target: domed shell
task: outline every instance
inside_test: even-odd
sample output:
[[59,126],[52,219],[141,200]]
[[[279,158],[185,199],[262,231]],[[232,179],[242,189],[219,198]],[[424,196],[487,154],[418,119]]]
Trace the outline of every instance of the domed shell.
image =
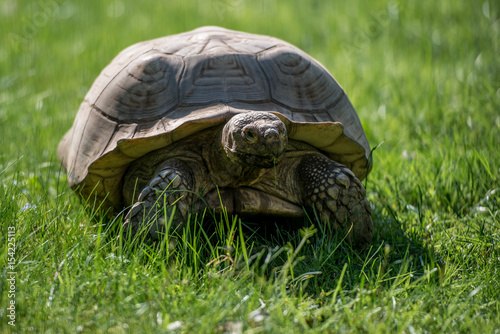
[[68,182],[73,189],[77,188],[86,200],[91,197],[101,209],[119,209],[122,201],[121,189],[123,176],[129,164],[144,155],[209,127],[221,125],[237,113],[260,111],[272,112],[282,119],[286,125],[289,138],[306,142],[319,149],[328,156],[350,168],[359,179],[364,179],[371,168],[367,163],[370,148],[361,124],[355,110],[341,87],[322,65],[299,49],[279,39],[213,27],[204,27],[189,32],[138,43],[123,50],[99,75],[81,105],[73,125],[59,144],[58,155],[68,174]]

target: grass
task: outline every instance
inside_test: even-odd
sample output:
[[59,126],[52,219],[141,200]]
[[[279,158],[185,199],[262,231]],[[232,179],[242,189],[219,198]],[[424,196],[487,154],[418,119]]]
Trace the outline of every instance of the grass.
[[[0,332],[158,332],[201,333],[246,332],[291,333],[295,332],[404,333],[499,333],[500,324],[500,149],[500,44],[500,8],[498,2],[414,1],[327,2],[323,1],[255,1],[237,0],[165,2],[39,0],[34,2],[0,1],[0,32],[3,42],[0,51],[0,271]],[[110,225],[94,219],[69,189],[56,156],[57,143],[71,124],[82,98],[101,69],[123,48],[135,42],[184,31],[208,24],[276,36],[297,45],[322,62],[342,84],[357,109],[372,147],[382,143],[374,153],[374,168],[365,184],[374,213],[375,233],[372,247],[360,253],[338,240],[306,226],[300,231],[280,227],[265,236],[247,223],[221,216],[214,225],[193,218],[176,245],[169,239],[153,248],[143,245],[118,244],[114,237],[119,221]],[[10,298],[8,232],[15,227],[15,298]],[[9,325],[7,305],[15,300],[15,327]]]

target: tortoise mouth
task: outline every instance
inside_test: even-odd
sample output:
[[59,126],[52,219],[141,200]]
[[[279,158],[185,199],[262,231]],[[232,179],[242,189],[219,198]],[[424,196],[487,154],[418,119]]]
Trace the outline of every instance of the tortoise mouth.
[[243,165],[267,169],[272,168],[279,164],[282,160],[284,156],[284,150],[278,154],[272,154],[262,155],[254,154],[246,152],[234,150],[228,150],[231,154],[231,160],[236,161]]

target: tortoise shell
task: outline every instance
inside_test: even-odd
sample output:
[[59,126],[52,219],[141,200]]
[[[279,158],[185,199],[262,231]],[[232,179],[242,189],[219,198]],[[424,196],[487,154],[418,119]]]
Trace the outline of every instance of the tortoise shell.
[[58,155],[67,172],[69,185],[88,199],[92,196],[101,209],[119,210],[122,200],[122,178],[130,163],[150,152],[165,147],[207,128],[222,125],[237,113],[260,111],[272,112],[285,122],[289,138],[305,142],[315,147],[332,159],[345,165],[362,181],[371,168],[368,162],[370,147],[356,112],[342,88],[322,65],[301,50],[279,39],[213,27],[203,27],[192,31],[138,43],[123,50],[99,75],[81,105],[72,126],[59,144]]

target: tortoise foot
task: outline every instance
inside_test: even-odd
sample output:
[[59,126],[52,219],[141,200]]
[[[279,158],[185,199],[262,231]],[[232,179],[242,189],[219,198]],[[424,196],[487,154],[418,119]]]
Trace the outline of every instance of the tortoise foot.
[[[158,239],[160,235],[166,233],[166,224],[172,219],[174,226],[178,227],[187,215],[188,209],[188,200],[191,181],[190,173],[170,165],[160,169],[147,185],[140,193],[137,201],[129,211],[126,217],[124,225],[124,230],[129,231],[134,235],[145,230],[150,238],[154,240]],[[170,217],[173,213],[174,217]]]
[[315,212],[323,224],[328,224],[335,231],[341,231],[348,232],[347,240],[361,248],[365,247],[371,242],[373,227],[370,206],[366,198],[366,192],[361,183],[349,169],[319,154],[306,156],[299,166],[299,178],[302,182],[305,203],[309,210]]

